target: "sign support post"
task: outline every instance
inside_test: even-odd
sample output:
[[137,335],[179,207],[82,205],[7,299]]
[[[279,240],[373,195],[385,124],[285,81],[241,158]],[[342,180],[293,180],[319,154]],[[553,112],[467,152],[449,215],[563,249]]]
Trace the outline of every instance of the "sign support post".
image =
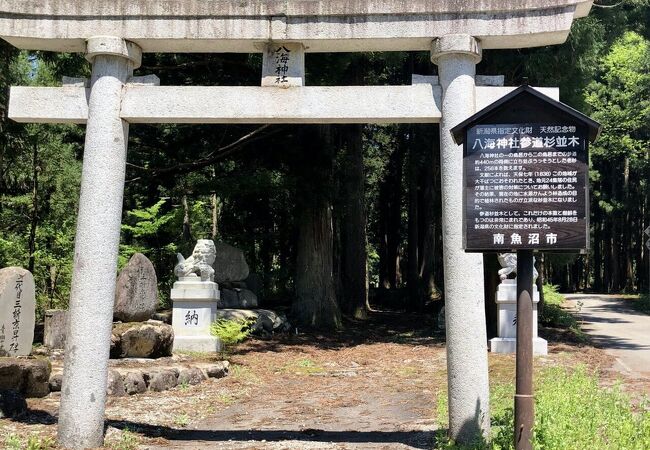
[[516,391],[514,399],[515,411],[514,422],[515,426],[514,435],[516,450],[532,450],[532,429],[534,422],[533,371],[533,280],[534,263],[532,250],[517,250],[517,329],[516,352]]

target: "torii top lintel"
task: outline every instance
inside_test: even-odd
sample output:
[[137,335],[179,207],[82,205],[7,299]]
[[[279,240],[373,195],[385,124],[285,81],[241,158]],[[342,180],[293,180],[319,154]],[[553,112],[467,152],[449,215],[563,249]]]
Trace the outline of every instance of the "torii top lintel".
[[284,0],[0,0],[0,36],[15,46],[24,49],[69,52],[83,52],[87,38],[106,35],[120,37],[135,43],[145,52],[262,52],[265,44],[271,41],[302,42],[307,52],[341,52],[429,50],[432,39],[447,34],[468,34],[480,40],[483,49],[516,48],[558,44],[566,41],[573,19],[587,15],[594,0]]

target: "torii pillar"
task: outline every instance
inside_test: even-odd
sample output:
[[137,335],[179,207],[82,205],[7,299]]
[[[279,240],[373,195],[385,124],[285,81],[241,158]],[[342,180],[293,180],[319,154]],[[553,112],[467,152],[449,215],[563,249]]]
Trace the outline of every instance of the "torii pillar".
[[468,34],[449,34],[433,40],[431,55],[432,61],[438,66],[439,78],[442,89],[442,116],[440,126],[440,141],[442,189],[443,246],[448,383],[449,437],[460,442],[468,442],[480,435],[488,436],[490,424],[488,368],[483,279],[483,263],[481,254],[468,254],[463,251],[462,232],[463,210],[463,148],[454,143],[450,129],[475,113],[476,105],[475,67],[482,57],[480,42]]
[[103,445],[107,375],[111,336],[118,252],[119,246],[129,124],[120,117],[121,106],[124,84],[141,62],[141,51],[138,46],[121,38],[101,36],[87,39],[86,57],[92,64],[91,84],[83,161],[80,198],[75,245],[74,264],[68,321],[68,328],[58,426],[58,444],[65,448],[95,448]]

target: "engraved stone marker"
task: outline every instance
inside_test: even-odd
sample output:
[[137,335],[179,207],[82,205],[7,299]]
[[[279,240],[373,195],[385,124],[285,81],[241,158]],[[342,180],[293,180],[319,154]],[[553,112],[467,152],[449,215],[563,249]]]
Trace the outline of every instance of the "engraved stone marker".
[[136,253],[131,258],[126,266],[122,270],[117,278],[114,311],[114,315],[115,319],[125,322],[136,322],[145,321],[149,319],[155,311],[158,304],[157,279],[154,267],[150,260],[141,253]]
[[35,317],[35,288],[33,276],[29,271],[18,267],[0,268],[0,356],[28,356],[31,352],[34,335]]

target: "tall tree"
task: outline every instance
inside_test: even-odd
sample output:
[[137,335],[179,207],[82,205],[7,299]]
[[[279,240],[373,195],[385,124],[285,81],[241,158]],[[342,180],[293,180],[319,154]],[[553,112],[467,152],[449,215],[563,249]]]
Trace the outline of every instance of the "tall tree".
[[342,167],[342,191],[340,236],[341,240],[341,266],[342,298],[340,298],[341,309],[354,318],[365,319],[369,310],[368,297],[367,243],[366,226],[365,185],[365,177],[363,153],[363,125],[350,125],[340,128],[341,146],[343,150]]
[[291,311],[293,322],[303,326],[328,329],[335,329],[341,327],[341,316],[339,306],[337,302],[333,271],[333,235],[331,191],[332,183],[332,152],[331,126],[306,127],[302,135],[305,152],[297,168],[298,173],[297,212],[298,235],[296,268],[296,294]]

